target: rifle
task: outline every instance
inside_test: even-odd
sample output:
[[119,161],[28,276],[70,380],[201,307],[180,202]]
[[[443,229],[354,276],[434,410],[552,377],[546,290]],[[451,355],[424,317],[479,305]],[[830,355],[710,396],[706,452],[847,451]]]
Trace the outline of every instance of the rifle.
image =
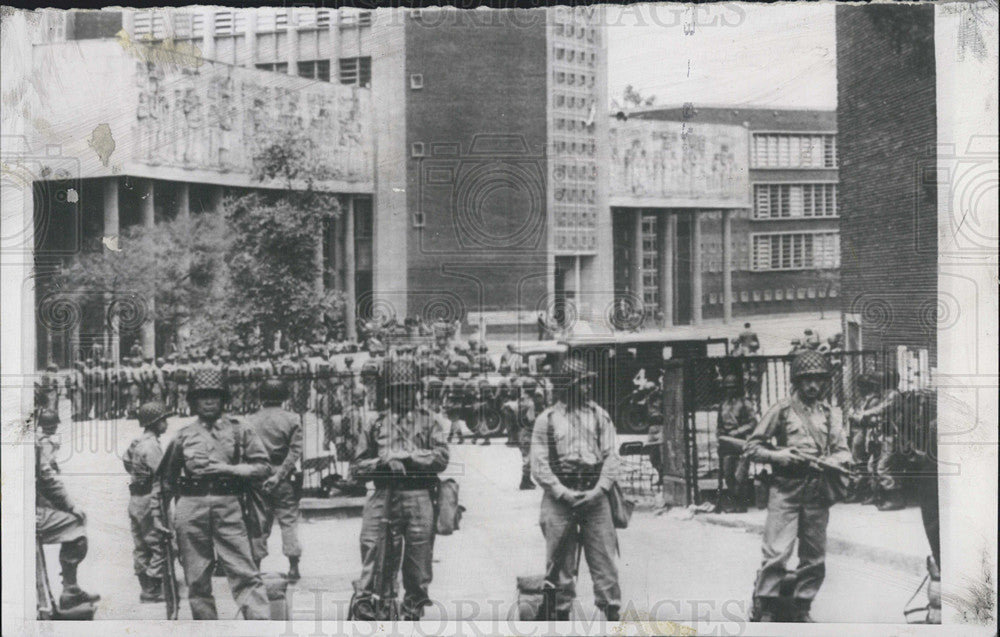
[[[768,444],[766,447],[773,451],[779,451],[787,449],[795,456],[806,464],[814,471],[835,473],[848,478],[854,478],[855,474],[851,470],[836,464],[828,462],[804,453],[794,448],[783,448]],[[718,439],[720,443],[731,445],[742,450],[745,448],[747,441],[742,439],[724,435],[719,435]]]
[[163,540],[164,558],[164,565],[162,586],[165,599],[167,616],[168,620],[178,620],[180,594],[175,571],[175,556],[172,539],[173,531],[169,516],[169,500],[164,496],[168,493],[165,489],[165,478],[160,476],[160,490],[159,505],[162,522],[170,532]]
[[[349,609],[348,620],[383,620],[394,621],[399,619],[399,615],[396,594],[395,559],[396,538],[390,521],[389,510],[392,504],[394,490],[391,481],[386,489],[386,501],[384,512],[379,521],[379,542],[376,548],[376,555],[372,586],[371,605],[372,617],[357,617],[355,599],[352,598]],[[386,580],[386,571],[389,566],[393,567],[389,590],[385,592]]]

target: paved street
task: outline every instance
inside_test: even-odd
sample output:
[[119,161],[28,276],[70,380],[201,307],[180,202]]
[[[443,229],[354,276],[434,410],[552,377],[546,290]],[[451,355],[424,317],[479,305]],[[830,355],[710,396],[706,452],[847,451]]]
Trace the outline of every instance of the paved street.
[[[460,532],[448,537],[438,537],[432,597],[444,603],[428,610],[428,620],[444,615],[451,619],[506,617],[515,596],[515,576],[541,572],[544,566],[543,538],[538,526],[539,491],[518,492],[520,454],[499,441],[488,447],[453,446],[449,474],[462,484],[461,500],[467,509]],[[683,621],[700,617],[729,622],[745,618],[748,598],[759,560],[759,535],[754,532],[641,511],[634,516],[632,527],[620,533],[622,586],[626,602],[642,617]],[[138,604],[138,584],[132,572],[131,546],[126,509],[128,494],[119,456],[139,429],[134,422],[68,424],[64,414],[62,465],[68,489],[89,515],[91,552],[80,568],[81,585],[102,594],[98,618],[161,618],[164,606]],[[817,621],[899,622],[904,604],[921,579],[912,569],[897,570],[874,560],[835,554],[829,557],[827,581],[813,610]],[[343,618],[360,563],[358,549],[359,519],[304,522],[300,533],[305,552],[298,591],[320,590],[324,619]],[[233,617],[236,611],[224,578],[213,580],[221,618]],[[288,566],[280,554],[280,537],[274,534],[265,564],[264,571],[282,571]],[[593,608],[589,575],[583,566],[579,586],[581,607],[589,614]],[[58,589],[57,547],[48,547],[48,561],[52,580]],[[295,608],[312,609],[316,595],[295,593]],[[873,524],[870,533],[897,532]],[[173,418],[170,431],[177,431],[184,421]],[[185,602],[180,618],[191,616]],[[919,534],[919,526],[905,532]]]

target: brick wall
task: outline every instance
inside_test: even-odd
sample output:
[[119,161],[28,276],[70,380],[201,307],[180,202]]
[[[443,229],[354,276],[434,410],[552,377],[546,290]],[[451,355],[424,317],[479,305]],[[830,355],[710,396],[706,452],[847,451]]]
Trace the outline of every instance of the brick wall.
[[937,295],[936,240],[937,194],[933,172],[936,140],[936,108],[934,52],[934,6],[871,6],[838,6],[836,16],[841,215],[841,301],[843,311],[862,315],[862,336],[864,348],[906,346],[930,349],[933,366],[936,352],[935,312]]
[[[408,286],[414,314],[433,299],[436,290],[456,293],[468,311],[530,309],[546,294],[546,268],[545,187],[546,179],[546,37],[544,12],[448,12],[430,25],[408,20],[406,27],[407,175],[408,226]],[[412,144],[424,144],[425,159],[412,158]],[[422,88],[411,87],[412,75],[421,74]],[[414,214],[419,215],[423,228],[414,227]]]

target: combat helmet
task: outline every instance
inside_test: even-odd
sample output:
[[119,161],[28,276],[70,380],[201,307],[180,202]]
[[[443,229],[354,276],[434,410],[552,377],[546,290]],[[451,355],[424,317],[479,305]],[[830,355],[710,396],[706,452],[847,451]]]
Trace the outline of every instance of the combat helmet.
[[797,380],[803,376],[812,375],[817,375],[828,376],[831,372],[831,367],[829,362],[824,355],[814,350],[805,350],[796,355],[791,364],[791,377],[793,381]]

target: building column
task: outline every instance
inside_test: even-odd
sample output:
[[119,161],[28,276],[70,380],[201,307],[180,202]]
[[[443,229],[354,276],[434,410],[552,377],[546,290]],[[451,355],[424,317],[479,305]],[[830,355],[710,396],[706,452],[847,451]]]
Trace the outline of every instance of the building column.
[[258,57],[257,50],[258,11],[252,9],[245,12],[246,14],[247,24],[245,36],[245,43],[249,68],[255,68]]
[[293,24],[295,18],[294,5],[289,8],[289,24],[286,31],[287,43],[287,49],[286,60],[288,67],[287,75],[298,76],[298,68],[297,66],[299,58],[298,51],[298,34],[297,25]]
[[339,69],[339,62],[341,55],[341,31],[339,22],[340,14],[339,9],[333,7],[330,11],[329,31],[330,45],[330,82],[336,84],[340,84]]
[[[140,339],[144,357],[155,357],[155,290],[148,290],[146,299],[147,319],[141,326]],[[145,228],[150,229],[155,228],[155,188],[153,180],[147,179],[141,181],[142,194],[141,201],[141,222]]]
[[644,304],[643,281],[642,273],[643,257],[642,225],[643,209],[634,209],[633,216],[633,260],[631,276],[631,286],[633,295],[637,298],[640,304],[640,308],[644,313],[645,309]]
[[732,210],[722,210],[722,276],[723,298],[723,313],[724,323],[729,324],[732,320],[732,306],[733,302],[732,285]]
[[582,301],[582,256],[576,255],[574,258],[574,303],[578,318],[582,315],[582,311],[581,307]]
[[[119,182],[117,177],[112,177],[104,180],[103,185],[103,241],[104,249],[119,250]],[[107,320],[104,324],[110,327],[110,335],[107,328],[104,329],[104,355],[117,362],[119,350],[119,343],[117,331],[118,321],[117,315],[112,315],[109,326]],[[104,311],[106,316],[112,300],[105,292]]]
[[210,208],[213,213],[218,214],[221,207],[224,196],[224,192],[223,187],[219,186],[211,188],[210,195]]
[[673,261],[675,253],[674,244],[676,217],[669,213],[661,213],[657,219],[657,232],[659,284],[659,308],[663,317],[664,326],[673,325]]
[[345,265],[344,280],[345,304],[346,308],[345,317],[347,337],[350,341],[357,338],[356,323],[355,270],[354,210],[354,199],[352,195],[347,197],[347,205],[344,228],[344,240],[345,244],[344,255]]
[[187,182],[178,184],[176,198],[176,219],[186,221],[190,219],[190,186]]
[[691,237],[692,244],[691,253],[691,285],[692,307],[692,325],[698,325],[702,324],[703,300],[702,277],[702,240],[699,212],[691,212]]
[[214,60],[216,56],[215,25],[215,9],[211,8],[201,9],[203,17],[204,32],[202,37],[201,58],[207,60]]
[[330,258],[332,268],[331,285],[336,289],[340,291],[344,291],[343,278],[343,262],[342,264],[343,253],[340,242],[343,233],[341,229],[345,213],[342,209],[340,216],[330,221],[328,232],[328,242],[330,246]]

